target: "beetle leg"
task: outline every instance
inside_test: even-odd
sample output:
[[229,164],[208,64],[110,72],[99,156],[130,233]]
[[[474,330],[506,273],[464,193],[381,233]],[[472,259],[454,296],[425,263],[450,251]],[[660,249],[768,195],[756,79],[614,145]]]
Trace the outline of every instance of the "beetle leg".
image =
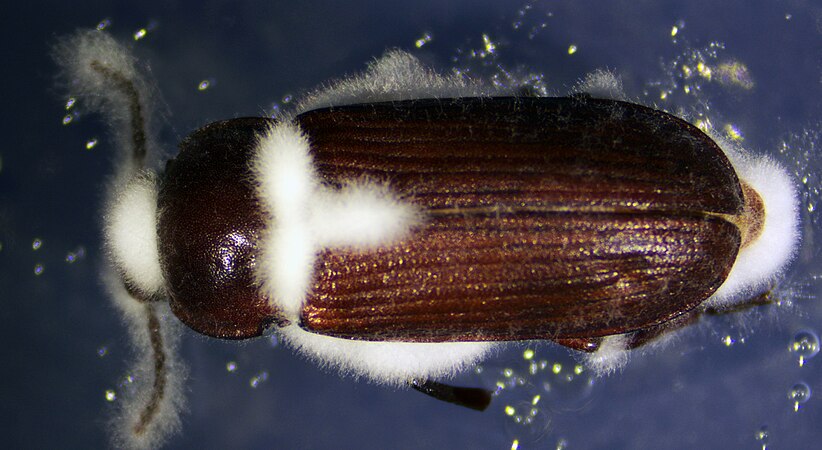
[[[772,289],[745,301],[735,304],[730,307],[721,309],[713,307],[703,308],[697,308],[670,320],[657,325],[627,333],[631,336],[627,342],[628,349],[634,349],[640,347],[669,332],[689,326],[697,322],[703,315],[712,316],[717,316],[736,313],[755,307],[774,303],[777,301],[772,294]],[[602,343],[602,337],[591,337],[589,338],[576,338],[554,339],[555,343],[572,349],[589,353],[597,351]]]
[[689,326],[697,322],[703,315],[712,316],[731,314],[747,310],[751,308],[776,302],[772,294],[772,289],[741,302],[737,303],[726,308],[721,308],[711,307],[694,309],[671,320],[658,325],[640,330],[634,332],[629,344],[629,348],[634,349],[640,347],[666,333]]
[[428,395],[436,399],[478,411],[483,411],[489,406],[491,399],[492,391],[480,388],[470,388],[453,386],[427,379],[414,378],[408,381],[409,386],[418,391]]
[[725,315],[748,310],[754,307],[776,303],[779,300],[773,296],[773,287],[767,291],[753,297],[745,301],[740,302],[725,308],[709,307],[704,310],[703,314],[713,316]]
[[[675,318],[657,325],[648,327],[627,333],[628,338],[625,342],[627,346],[626,349],[634,349],[642,346],[662,335],[670,331],[686,327],[696,322],[703,313],[701,309],[694,309]],[[575,338],[555,339],[554,342],[571,349],[588,353],[596,352],[600,347],[604,337],[591,337],[589,338]]]

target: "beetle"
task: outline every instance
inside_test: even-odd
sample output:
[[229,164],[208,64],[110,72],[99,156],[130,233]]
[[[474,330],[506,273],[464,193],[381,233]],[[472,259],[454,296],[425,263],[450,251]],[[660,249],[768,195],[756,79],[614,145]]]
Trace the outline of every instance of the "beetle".
[[[622,365],[626,351],[693,321],[702,312],[746,303],[766,290],[790,262],[798,241],[797,197],[790,177],[776,162],[741,151],[668,113],[619,98],[597,98],[584,92],[563,97],[518,96],[457,77],[435,74],[407,53],[391,50],[364,73],[311,93],[289,114],[274,118],[239,118],[207,124],[181,141],[178,155],[156,171],[146,162],[154,141],[149,125],[150,95],[129,51],[102,31],[77,33],[58,48],[57,56],[79,95],[102,100],[91,104],[117,118],[123,160],[112,185],[105,216],[105,242],[116,273],[110,288],[137,331],[153,381],[141,403],[125,420],[120,440],[134,446],[154,445],[173,429],[181,399],[173,354],[174,336],[166,331],[165,306],[190,329],[220,339],[248,339],[275,332],[301,353],[344,372],[391,384],[407,384],[438,398],[482,410],[490,400],[487,390],[449,387],[437,381],[482,360],[496,342],[541,339],[593,354],[589,364],[602,374]],[[601,75],[588,85],[590,92],[614,92],[615,80]]]

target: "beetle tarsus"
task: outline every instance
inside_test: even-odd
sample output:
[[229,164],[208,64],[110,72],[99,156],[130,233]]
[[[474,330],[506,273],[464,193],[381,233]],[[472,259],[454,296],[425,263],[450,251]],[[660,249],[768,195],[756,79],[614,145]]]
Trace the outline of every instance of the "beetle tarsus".
[[415,379],[408,380],[408,384],[414,389],[439,400],[479,411],[484,411],[490,404],[493,391],[480,388],[475,388],[457,387],[426,379]]
[[765,292],[752,297],[745,301],[740,302],[731,306],[722,308],[714,307],[709,307],[705,309],[703,314],[711,316],[720,316],[749,310],[755,307],[777,303],[779,300],[774,294],[773,290],[775,286],[773,286]]

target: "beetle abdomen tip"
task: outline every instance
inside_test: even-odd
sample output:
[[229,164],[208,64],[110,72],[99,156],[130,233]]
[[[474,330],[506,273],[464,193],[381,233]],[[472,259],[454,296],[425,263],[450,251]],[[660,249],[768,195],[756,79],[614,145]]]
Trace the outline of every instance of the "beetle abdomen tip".
[[729,156],[742,182],[752,188],[761,200],[763,213],[761,223],[755,225],[758,232],[740,251],[728,277],[713,296],[706,302],[705,306],[722,309],[768,290],[793,259],[800,241],[798,195],[789,173],[781,166],[770,158],[763,156],[756,157],[742,154],[722,139],[715,138]]

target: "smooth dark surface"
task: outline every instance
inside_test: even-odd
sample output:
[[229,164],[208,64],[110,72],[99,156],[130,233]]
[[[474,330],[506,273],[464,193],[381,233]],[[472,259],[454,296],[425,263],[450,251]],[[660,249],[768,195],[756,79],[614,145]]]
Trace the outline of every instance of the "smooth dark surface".
[[716,144],[695,126],[664,112],[625,102],[577,96],[573,97],[432,99],[331,108],[301,114],[296,120],[311,138],[312,150],[320,175],[332,183],[364,176],[390,182],[390,186],[426,208],[520,207],[553,210],[633,212],[638,211],[675,211],[701,213],[738,214],[742,208],[742,190],[729,161]]
[[258,242],[265,221],[251,182],[250,160],[258,135],[265,130],[267,122],[262,120],[239,120],[209,124],[184,139],[180,145],[180,154],[168,162],[161,180],[158,201],[158,233],[160,257],[172,310],[179,319],[196,331],[214,337],[233,339],[257,337],[278,320],[277,312],[270,306],[267,296],[260,294],[253,272],[258,255]]
[[386,184],[404,200],[419,207],[425,222],[402,241],[376,250],[325,249],[319,257],[314,284],[303,312],[302,325],[309,331],[354,339],[422,342],[586,338],[627,332],[658,325],[694,308],[716,291],[731,269],[740,245],[740,230],[718,214],[737,215],[743,211],[742,191],[735,172],[717,144],[697,128],[666,113],[629,103],[578,96],[561,98],[489,98],[435,99],[351,106],[305,113],[297,119],[312,143],[312,155],[321,177],[334,186],[364,177]]
[[493,391],[479,388],[474,388],[456,387],[428,380],[422,380],[414,379],[409,381],[410,387],[420,392],[442,401],[478,411],[482,411],[486,410],[492,400]]

